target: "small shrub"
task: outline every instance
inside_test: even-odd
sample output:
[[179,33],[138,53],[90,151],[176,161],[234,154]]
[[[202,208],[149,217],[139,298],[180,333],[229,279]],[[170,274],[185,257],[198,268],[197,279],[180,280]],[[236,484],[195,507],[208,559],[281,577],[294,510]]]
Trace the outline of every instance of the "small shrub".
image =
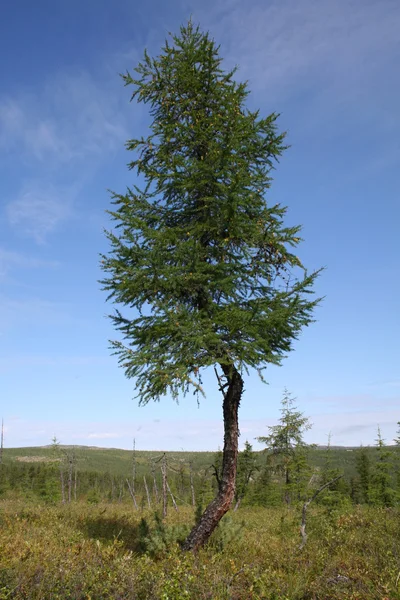
[[164,523],[157,512],[154,516],[155,521],[155,525],[153,529],[150,528],[146,520],[142,519],[139,526],[139,545],[142,551],[147,553],[154,558],[161,557],[178,545],[182,544],[190,530],[186,524],[181,524],[169,526]]
[[99,503],[101,499],[99,493],[96,489],[93,489],[89,491],[89,492],[86,499],[89,504],[95,505],[99,504]]
[[226,515],[221,520],[212,535],[208,545],[218,552],[222,552],[225,548],[229,547],[231,543],[236,542],[241,538],[245,524],[244,521],[238,523],[230,516]]

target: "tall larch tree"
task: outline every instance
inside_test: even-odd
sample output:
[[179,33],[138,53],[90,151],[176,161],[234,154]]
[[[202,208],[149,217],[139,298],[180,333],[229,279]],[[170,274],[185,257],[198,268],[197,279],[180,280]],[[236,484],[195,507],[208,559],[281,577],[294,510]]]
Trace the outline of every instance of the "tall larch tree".
[[310,323],[317,300],[310,296],[318,272],[307,273],[293,250],[299,243],[301,226],[284,226],[285,208],[266,200],[274,165],[285,148],[285,134],[277,131],[277,113],[261,119],[259,112],[247,109],[248,85],[234,81],[236,69],[227,72],[222,69],[219,48],[209,36],[190,22],[164,44],[159,56],[151,58],[146,51],[134,78],[128,71],[123,77],[125,84],[133,89],[132,98],[148,105],[152,121],[148,137],[128,140],[126,147],[135,155],[129,167],[139,178],[124,194],[112,193],[113,210],[109,211],[116,230],[106,232],[111,248],[108,254],[101,257],[105,276],[101,284],[113,302],[125,308],[124,314],[117,308],[111,319],[121,338],[110,343],[127,377],[134,379],[140,405],[170,394],[175,399],[191,390],[204,395],[201,377],[203,369],[215,367],[223,402],[224,436],[222,478],[217,495],[207,508],[187,539],[184,548],[194,549],[205,543],[234,499],[238,443],[238,411],[244,388],[243,373],[255,368],[259,372],[269,364],[279,365],[303,327]]

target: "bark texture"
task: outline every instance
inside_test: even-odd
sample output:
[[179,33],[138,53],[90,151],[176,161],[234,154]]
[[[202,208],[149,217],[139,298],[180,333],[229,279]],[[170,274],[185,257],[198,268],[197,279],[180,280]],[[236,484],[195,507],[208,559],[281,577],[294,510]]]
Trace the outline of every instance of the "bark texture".
[[218,494],[205,510],[199,521],[192,530],[183,545],[183,550],[195,550],[206,543],[221,519],[230,508],[234,498],[237,466],[238,446],[239,429],[238,424],[238,411],[243,390],[243,380],[240,374],[234,366],[220,365],[227,381],[227,389],[225,393],[221,386],[224,396],[223,406],[224,428],[224,439],[222,471]]

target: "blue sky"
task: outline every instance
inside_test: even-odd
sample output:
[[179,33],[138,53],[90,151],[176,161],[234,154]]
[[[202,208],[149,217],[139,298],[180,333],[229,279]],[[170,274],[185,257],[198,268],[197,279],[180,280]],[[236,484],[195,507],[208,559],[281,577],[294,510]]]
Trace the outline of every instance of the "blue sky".
[[267,369],[267,387],[253,374],[247,380],[241,408],[241,444],[266,433],[266,427],[277,422],[283,387],[288,387],[314,425],[307,439],[324,445],[331,431],[333,444],[373,444],[378,423],[388,443],[393,439],[400,414],[399,334],[400,118],[400,5],[398,0],[373,0],[179,1],[141,3],[124,0],[72,0],[65,2],[16,0],[3,5],[0,32],[1,77],[0,82],[0,415],[4,417],[6,446],[47,445],[54,434],[64,443],[131,448],[133,436],[139,449],[215,449],[222,444],[221,402],[212,373],[205,375],[207,398],[198,406],[191,395],[177,405],[170,399],[140,408],[134,399],[133,382],[128,381],[107,348],[113,331],[105,315],[111,311],[97,281],[101,277],[98,254],[108,250],[102,229],[109,224],[105,211],[109,206],[108,188],[121,193],[135,178],[125,167],[130,158],[123,145],[126,139],[147,133],[147,108],[129,103],[129,94],[117,74],[134,68],[146,47],[152,55],[158,52],[169,31],[175,32],[191,16],[219,42],[226,69],[239,64],[238,79],[248,80],[252,92],[248,103],[265,115],[277,111],[292,148],[282,157],[269,198],[288,206],[287,223],[302,224],[304,241],[299,254],[308,268],[327,267],[316,287],[326,298],[316,313],[317,322],[304,331],[284,365]]

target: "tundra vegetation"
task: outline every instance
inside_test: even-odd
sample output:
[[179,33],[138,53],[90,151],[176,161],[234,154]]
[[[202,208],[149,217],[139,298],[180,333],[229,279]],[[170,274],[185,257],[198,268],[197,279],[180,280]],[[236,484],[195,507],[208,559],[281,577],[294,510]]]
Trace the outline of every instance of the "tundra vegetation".
[[102,257],[103,285],[118,308],[111,318],[121,337],[111,344],[127,376],[134,379],[140,403],[189,392],[203,394],[202,371],[213,367],[222,399],[225,434],[223,449],[216,453],[143,453],[134,443],[133,452],[64,446],[55,439],[48,448],[5,449],[2,428],[0,462],[0,600],[247,600],[400,600],[400,430],[393,446],[387,446],[378,428],[376,447],[359,449],[317,448],[305,444],[304,433],[312,426],[285,390],[279,423],[258,435],[266,449],[255,453],[249,440],[240,453],[238,411],[246,376],[271,364],[279,365],[303,328],[311,323],[317,301],[311,295],[318,272],[308,274],[294,250],[301,241],[299,226],[284,225],[285,208],[269,201],[272,170],[284,149],[284,134],[278,132],[276,113],[263,118],[246,107],[247,86],[232,79],[236,71],[223,72],[218,46],[190,22],[155,59],[146,56],[136,70],[139,76],[124,75],[125,84],[133,88],[132,98],[149,105],[152,119],[150,136],[128,141],[127,148],[137,154],[130,164],[140,182],[122,194],[113,194],[115,230],[108,232],[111,251]]
[[[221,464],[220,453],[161,453],[62,446],[56,442],[46,448],[4,449],[0,473],[0,599],[112,599],[232,599],[341,600],[400,599],[400,448],[398,443],[388,447],[379,432],[375,447],[347,448],[306,446],[301,433],[310,422],[297,409],[289,395],[285,392],[280,422],[262,436],[266,447],[262,452],[254,452],[248,440],[238,458],[237,491],[229,513],[222,519],[205,546],[194,553],[182,553],[182,546],[188,533],[218,489]],[[292,429],[292,446],[276,443],[288,424]],[[306,511],[306,536],[300,536],[304,507],[311,500]],[[163,481],[166,472],[166,514],[163,518]]]

